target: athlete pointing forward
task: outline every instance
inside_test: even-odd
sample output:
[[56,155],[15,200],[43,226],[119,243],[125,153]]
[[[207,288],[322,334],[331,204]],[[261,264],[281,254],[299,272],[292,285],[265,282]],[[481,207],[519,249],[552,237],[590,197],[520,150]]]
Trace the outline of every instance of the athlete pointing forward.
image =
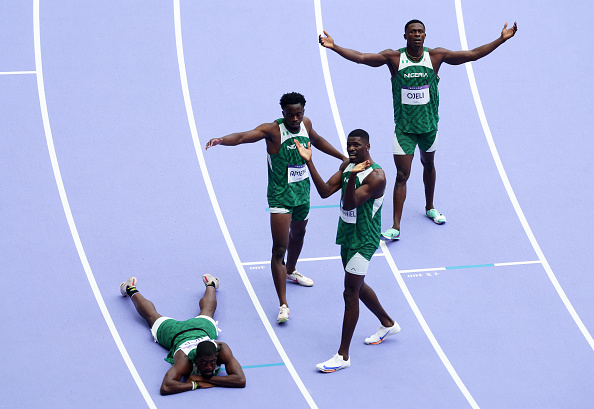
[[395,129],[393,145],[394,160],[397,172],[393,196],[393,226],[381,235],[392,240],[400,239],[400,224],[406,193],[406,183],[409,177],[415,149],[418,143],[423,167],[423,179],[425,187],[426,215],[438,224],[444,224],[447,218],[434,208],[433,202],[436,176],[434,157],[437,143],[439,94],[438,93],[438,72],[442,63],[457,65],[477,60],[489,54],[515,34],[517,30],[516,22],[510,29],[505,24],[500,36],[495,40],[472,50],[460,51],[451,51],[444,48],[429,49],[423,45],[426,37],[424,24],[418,20],[411,20],[405,26],[404,38],[407,46],[396,50],[389,49],[378,53],[364,53],[337,45],[329,34],[324,30],[325,37],[319,35],[319,41],[321,45],[334,51],[347,60],[373,67],[388,66],[391,76],[394,111]]

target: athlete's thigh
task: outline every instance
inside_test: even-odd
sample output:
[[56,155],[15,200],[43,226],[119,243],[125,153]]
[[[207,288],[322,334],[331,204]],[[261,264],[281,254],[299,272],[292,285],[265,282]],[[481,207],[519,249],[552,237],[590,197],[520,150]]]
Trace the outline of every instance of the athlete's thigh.
[[292,220],[292,214],[288,213],[271,213],[270,216],[271,231],[273,243],[273,247],[278,245],[286,247],[288,245],[289,235],[289,230],[291,226]]
[[433,164],[434,162],[435,151],[430,152],[420,151],[420,155],[421,161],[425,164]]
[[414,154],[408,155],[393,155],[395,165],[398,173],[406,176],[410,176]]

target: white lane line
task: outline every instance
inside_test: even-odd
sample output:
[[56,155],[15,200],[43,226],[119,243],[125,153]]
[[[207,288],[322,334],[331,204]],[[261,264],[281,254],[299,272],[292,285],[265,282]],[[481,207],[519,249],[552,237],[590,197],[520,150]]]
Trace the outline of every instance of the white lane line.
[[[323,71],[329,101],[335,124],[344,156],[348,156],[346,149],[346,139],[345,134],[339,113],[332,83],[327,56],[327,51],[325,47],[318,45]],[[316,25],[317,33],[323,35],[323,27],[321,5],[321,0],[314,0]]]
[[480,408],[464,384],[451,363],[445,354],[421,313],[406,285],[383,239],[380,243],[380,247],[384,253],[387,261],[395,277],[405,296],[417,319],[421,325],[425,333],[438,355],[440,359],[472,408]]
[[[386,245],[382,240],[379,244],[394,275],[410,306],[439,357],[460,390],[474,409],[479,407],[459,377],[430,330],[407,287],[398,271]],[[326,85],[339,135],[343,144],[343,149],[346,149],[346,142],[342,125],[339,117],[327,60],[325,49],[319,51],[320,52]],[[316,26],[319,34],[323,33],[321,6],[321,0],[314,0],[316,19]],[[319,48],[323,48],[320,44]]]
[[248,278],[232,240],[218,203],[205,161],[202,150],[202,145],[199,140],[196,123],[191,101],[184,56],[182,38],[181,19],[180,0],[174,0],[174,13],[176,44],[181,83],[188,121],[195,149],[205,184],[218,222],[229,250],[245,287],[256,310],[267,332],[294,381],[297,385],[303,396],[311,408],[317,408],[316,404],[303,383],[280,342],[266,315]]
[[[297,262],[319,261],[332,260],[339,260],[342,258],[339,256],[327,256],[329,257],[325,257],[303,258],[299,258]],[[266,261],[246,262],[245,262],[241,264],[245,266],[248,265],[263,265],[270,264],[270,260]],[[377,253],[372,256],[375,257],[381,257],[385,255],[382,253]]]
[[6,71],[4,72],[0,72],[0,75],[17,75],[32,74],[36,74],[36,71]]
[[[544,268],[550,280],[565,306],[592,349],[594,350],[594,340],[573,307],[553,272],[540,247],[532,231],[522,210],[508,178],[499,155],[492,136],[481,101],[471,63],[466,63],[465,65],[472,93],[481,124],[498,171],[510,200],[529,240],[532,246]],[[468,50],[468,46],[465,31],[462,10],[461,0],[455,0],[455,4],[459,33],[461,44],[463,50]]]
[[124,345],[115,326],[98,287],[79,236],[67,197],[60,171],[53,141],[46,100],[43,76],[40,35],[39,0],[34,0],[34,5],[33,9],[34,17],[34,39],[36,74],[40,106],[46,140],[53,171],[62,204],[72,237],[74,242],[80,259],[93,293],[98,304],[104,319],[119,350],[136,384],[149,407],[155,409],[157,408],[140,377]]

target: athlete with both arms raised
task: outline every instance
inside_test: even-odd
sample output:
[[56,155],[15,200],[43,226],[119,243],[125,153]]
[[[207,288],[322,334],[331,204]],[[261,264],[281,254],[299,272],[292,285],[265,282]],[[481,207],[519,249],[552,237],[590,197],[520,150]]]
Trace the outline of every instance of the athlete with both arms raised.
[[339,170],[325,183],[312,162],[312,153],[308,145],[304,146],[296,141],[299,153],[305,160],[316,188],[322,198],[327,198],[342,188],[340,206],[341,210],[336,241],[341,247],[341,257],[345,274],[344,283],[344,295],[345,308],[343,320],[341,343],[337,353],[329,360],[316,365],[317,369],[323,372],[333,372],[351,366],[349,348],[359,315],[359,299],[377,317],[381,325],[376,333],[365,339],[365,344],[379,344],[387,337],[400,331],[399,325],[386,313],[373,290],[364,280],[371,258],[379,246],[381,229],[381,211],[386,183],[384,171],[370,156],[369,134],[365,131],[357,128],[348,135],[347,148],[350,163],[344,163]]
[[[310,119],[304,116],[306,102],[304,96],[294,92],[284,94],[280,101],[283,117],[273,122],[263,124],[250,131],[234,133],[220,138],[213,138],[206,144],[206,150],[216,145],[233,146],[265,140],[268,156],[268,190],[267,195],[270,212],[270,221],[273,244],[272,248],[271,271],[280,306],[277,318],[278,324],[289,320],[289,306],[286,296],[286,280],[308,287],[313,286],[313,280],[296,271],[296,266],[302,247],[310,210],[310,183],[307,167],[295,147],[294,138],[307,145],[309,142],[319,150],[344,162],[346,158],[314,130]],[[284,261],[286,252],[286,266]]]
[[325,37],[319,35],[319,41],[321,45],[334,51],[347,60],[373,67],[388,66],[391,76],[394,110],[395,130],[393,144],[393,152],[397,173],[393,195],[393,226],[381,234],[384,238],[392,240],[400,239],[400,224],[406,193],[406,183],[410,175],[411,167],[416,145],[419,144],[420,156],[423,167],[423,180],[425,188],[426,215],[439,225],[446,222],[445,216],[435,209],[433,204],[436,176],[434,156],[437,143],[439,94],[438,93],[438,72],[442,63],[457,65],[477,60],[484,57],[515,35],[517,28],[516,22],[509,30],[506,22],[499,38],[472,50],[452,51],[442,48],[431,49],[423,46],[426,36],[424,24],[418,20],[411,20],[405,26],[406,47],[395,50],[390,49],[377,53],[364,53],[337,45],[329,34],[324,30]]

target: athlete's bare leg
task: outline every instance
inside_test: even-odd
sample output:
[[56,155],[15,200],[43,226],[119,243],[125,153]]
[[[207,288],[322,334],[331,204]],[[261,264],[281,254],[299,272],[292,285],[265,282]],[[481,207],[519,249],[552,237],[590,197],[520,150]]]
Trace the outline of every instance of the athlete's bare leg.
[[371,287],[364,282],[362,283],[359,294],[360,299],[364,304],[379,320],[381,324],[385,327],[392,327],[395,323],[393,319],[389,316],[380,303],[375,293]]
[[139,292],[136,292],[131,298],[132,301],[138,313],[147,323],[151,328],[156,320],[162,316],[157,312],[153,302],[147,299]]
[[407,186],[406,184],[409,178],[411,171],[412,163],[414,155],[394,155],[394,162],[396,166],[397,174],[394,187],[393,198],[393,219],[394,223],[392,227],[397,230],[400,230],[400,223],[402,215],[404,202],[406,198],[407,190]]
[[425,189],[426,207],[426,211],[435,207],[433,203],[435,187],[436,179],[436,172],[434,162],[434,158],[435,152],[426,152],[420,151],[421,162],[423,166],[423,180]]
[[349,349],[352,338],[359,316],[359,297],[360,289],[364,281],[364,276],[345,272],[345,276],[344,285],[345,287],[343,295],[345,304],[345,308],[343,320],[341,343],[337,353],[342,356],[344,360],[349,360]]
[[287,274],[293,273],[296,269],[296,264],[300,254],[303,246],[304,238],[306,232],[307,220],[303,221],[292,221],[290,227],[289,240],[287,249],[286,270]]
[[283,264],[284,258],[289,242],[289,236],[292,214],[286,214],[271,213],[270,217],[271,229],[273,245],[272,250],[271,267],[272,275],[275,287],[279,300],[279,305],[289,305],[286,298],[286,280],[287,268]]

